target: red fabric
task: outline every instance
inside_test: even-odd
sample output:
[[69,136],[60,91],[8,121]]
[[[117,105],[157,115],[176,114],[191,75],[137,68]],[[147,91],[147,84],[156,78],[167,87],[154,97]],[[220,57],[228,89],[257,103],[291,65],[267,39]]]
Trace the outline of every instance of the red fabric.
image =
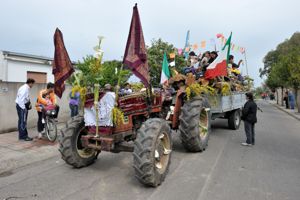
[[54,47],[55,45],[54,60],[52,66],[53,67],[52,72],[54,76],[55,82],[55,86],[54,90],[56,95],[60,98],[61,98],[63,93],[65,89],[65,82],[71,75],[74,71],[72,64],[64,44],[62,32],[57,28],[54,35]]
[[127,43],[125,51],[123,63],[125,67],[126,68],[130,69],[138,78],[140,78],[144,85],[148,88],[150,80],[149,72],[149,68],[147,60],[146,46],[145,45],[143,33],[137,5],[137,4],[133,7],[133,13]]
[[[210,69],[208,67],[205,73],[205,78],[208,79],[212,79],[218,76],[227,76],[227,64],[225,59],[221,62],[216,64],[215,67]],[[211,66],[213,64],[212,62]]]
[[46,112],[48,110],[55,110],[56,106],[54,105],[49,105],[45,107]]
[[218,38],[224,37],[223,36],[223,34],[219,33],[215,36]]
[[[108,135],[112,134],[112,127],[105,127],[99,126],[98,129],[98,133],[101,135]],[[88,132],[91,133],[95,134],[96,132],[96,127],[94,126],[89,126],[88,128]]]

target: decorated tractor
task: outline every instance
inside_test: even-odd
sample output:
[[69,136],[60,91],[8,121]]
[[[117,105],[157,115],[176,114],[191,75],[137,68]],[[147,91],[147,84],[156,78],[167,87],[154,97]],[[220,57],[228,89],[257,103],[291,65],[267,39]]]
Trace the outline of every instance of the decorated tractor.
[[171,129],[180,131],[182,143],[187,150],[195,152],[204,150],[207,145],[210,128],[210,110],[208,102],[206,98],[199,96],[187,101],[185,89],[184,80],[180,79],[174,81],[174,85],[178,92],[172,92],[166,90],[154,90],[151,92],[138,92],[118,97],[117,106],[107,111],[102,109],[107,109],[110,102],[107,96],[112,92],[107,92],[100,91],[98,97],[92,93],[86,95],[84,116],[79,115],[68,121],[66,127],[61,131],[60,144],[60,151],[63,159],[69,164],[77,168],[88,166],[94,162],[101,151],[106,151],[117,153],[122,151],[133,152],[133,163],[135,174],[139,181],[147,185],[154,186],[158,186],[164,179],[168,171],[171,158],[172,148]]
[[[59,138],[61,157],[66,163],[77,168],[85,167],[93,163],[102,151],[117,153],[124,151],[133,153],[133,164],[136,178],[143,184],[155,187],[161,184],[167,175],[171,159],[172,149],[172,130],[180,132],[180,138],[185,150],[192,152],[200,152],[206,150],[210,133],[210,120],[220,117],[228,118],[231,129],[238,129],[240,122],[240,110],[244,101],[243,92],[231,93],[232,83],[222,81],[213,86],[204,79],[197,80],[193,74],[184,75],[178,74],[172,77],[162,89],[151,89],[149,67],[147,61],[147,54],[139,16],[136,5],[133,9],[133,15],[129,34],[124,57],[123,64],[137,76],[145,86],[146,90],[124,95],[119,93],[118,86],[115,94],[110,85],[105,85],[101,90],[98,84],[90,86],[80,84],[93,78],[97,81],[101,76],[101,60],[104,52],[100,50],[101,38],[97,47],[95,47],[97,57],[94,64],[87,66],[91,68],[91,74],[81,74],[81,77],[89,77],[77,82],[76,85],[82,88],[81,96],[84,109],[82,113],[68,121]],[[59,62],[68,57],[61,38],[56,46],[56,50],[54,63],[58,63],[57,66],[63,66]],[[86,93],[87,87],[92,87],[91,91]],[[65,77],[71,73],[65,74],[57,77]],[[58,74],[63,71],[56,70]],[[57,35],[62,37],[62,33]]]

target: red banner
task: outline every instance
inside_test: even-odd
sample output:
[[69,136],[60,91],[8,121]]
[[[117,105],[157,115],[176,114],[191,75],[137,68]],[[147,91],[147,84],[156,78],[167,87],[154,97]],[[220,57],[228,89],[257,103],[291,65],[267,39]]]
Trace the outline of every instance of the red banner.
[[54,35],[54,43],[55,49],[54,56],[54,60],[52,64],[52,73],[54,76],[55,82],[55,86],[54,91],[55,89],[55,93],[60,99],[65,89],[65,82],[71,75],[74,71],[72,64],[64,44],[63,40],[63,36],[60,30],[57,28]]
[[146,87],[148,87],[150,83],[149,68],[147,61],[147,56],[145,43],[142,28],[138,10],[137,5],[137,3],[133,8],[133,13],[128,38],[123,61],[124,67],[129,69],[139,78],[140,78],[143,83]]

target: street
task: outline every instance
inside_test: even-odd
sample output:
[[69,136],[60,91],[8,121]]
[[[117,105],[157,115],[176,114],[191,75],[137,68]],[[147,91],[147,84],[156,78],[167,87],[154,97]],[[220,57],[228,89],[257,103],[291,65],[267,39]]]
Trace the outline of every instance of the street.
[[258,105],[264,112],[258,112],[258,123],[256,127],[256,145],[252,147],[244,147],[239,144],[245,140],[245,136],[242,123],[239,130],[235,131],[227,129],[227,120],[219,119],[212,122],[212,132],[207,150],[201,153],[189,153],[184,150],[178,138],[179,133],[173,133],[173,149],[170,170],[163,184],[155,189],[143,186],[135,179],[132,164],[132,154],[124,152],[117,154],[102,152],[95,163],[87,168],[75,169],[63,162],[58,151],[56,155],[48,159],[31,164],[3,174],[0,178],[0,200],[5,199],[70,199],[87,200],[91,199],[112,200],[118,199],[127,200],[135,199],[190,200],[251,200],[261,200],[265,199],[276,200],[300,200],[300,122],[265,101],[258,101]]

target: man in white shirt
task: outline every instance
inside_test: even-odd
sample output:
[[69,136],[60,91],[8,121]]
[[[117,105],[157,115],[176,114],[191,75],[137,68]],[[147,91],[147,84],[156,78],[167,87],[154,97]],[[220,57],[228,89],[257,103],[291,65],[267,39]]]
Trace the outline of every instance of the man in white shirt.
[[90,108],[85,108],[84,111],[84,115],[85,125],[88,126],[94,126],[97,124],[100,126],[105,126],[105,127],[109,126],[113,126],[112,113],[115,103],[115,92],[112,92],[112,86],[109,84],[105,84],[104,89],[105,93],[103,97],[99,100],[98,109],[98,117],[99,115],[98,123],[96,123],[96,111],[97,109],[93,106]]
[[30,141],[32,141],[32,138],[28,137],[27,126],[27,122],[28,110],[31,105],[30,104],[29,91],[32,87],[36,80],[29,78],[26,83],[27,84],[22,85],[18,90],[17,96],[15,101],[16,103],[16,107],[18,115],[18,126],[19,136],[19,140]]

